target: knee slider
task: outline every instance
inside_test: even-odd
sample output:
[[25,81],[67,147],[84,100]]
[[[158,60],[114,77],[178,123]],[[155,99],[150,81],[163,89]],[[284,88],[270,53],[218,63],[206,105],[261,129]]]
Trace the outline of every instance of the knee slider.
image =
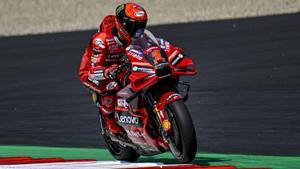
[[106,96],[102,96],[102,102],[101,102],[103,106],[107,107],[108,108],[114,108],[115,104],[115,97],[112,95],[104,95]]

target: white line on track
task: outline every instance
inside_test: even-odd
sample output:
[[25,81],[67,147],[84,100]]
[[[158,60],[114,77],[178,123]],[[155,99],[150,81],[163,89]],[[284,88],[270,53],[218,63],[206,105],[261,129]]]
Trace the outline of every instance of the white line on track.
[[107,169],[126,168],[135,168],[146,167],[165,166],[173,166],[171,165],[165,165],[162,163],[133,163],[117,161],[93,161],[89,162],[71,162],[53,163],[49,163],[29,164],[7,165],[0,165],[0,169],[73,169],[77,168],[84,169]]

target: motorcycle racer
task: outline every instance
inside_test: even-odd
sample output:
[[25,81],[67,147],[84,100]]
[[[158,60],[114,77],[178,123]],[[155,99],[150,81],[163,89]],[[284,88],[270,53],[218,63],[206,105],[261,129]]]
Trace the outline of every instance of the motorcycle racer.
[[[128,70],[117,73],[126,48],[137,36],[141,35],[146,27],[148,18],[145,9],[135,3],[126,3],[119,5],[116,9],[116,15],[109,15],[104,18],[100,24],[98,32],[93,35],[82,57],[82,58],[79,70],[79,76],[84,85],[93,91],[93,98],[96,103],[101,115],[104,117],[108,130],[114,134],[118,134],[123,130],[117,123],[114,116],[115,100],[115,94],[122,86],[120,82],[122,82],[126,73],[128,73]],[[177,55],[182,52],[182,49],[175,47],[168,42],[162,39],[158,39],[160,47],[165,51],[167,55]]]

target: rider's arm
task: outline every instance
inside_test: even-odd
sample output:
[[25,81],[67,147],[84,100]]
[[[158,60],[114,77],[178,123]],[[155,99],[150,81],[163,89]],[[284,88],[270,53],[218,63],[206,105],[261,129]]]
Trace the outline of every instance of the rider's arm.
[[108,78],[105,78],[104,73],[107,68],[104,65],[107,53],[106,45],[104,40],[103,35],[99,34],[93,37],[85,51],[85,52],[82,57],[82,60],[80,65],[79,74],[81,80],[84,84],[84,85],[93,90],[99,92],[101,92],[99,86],[102,80],[106,80]]

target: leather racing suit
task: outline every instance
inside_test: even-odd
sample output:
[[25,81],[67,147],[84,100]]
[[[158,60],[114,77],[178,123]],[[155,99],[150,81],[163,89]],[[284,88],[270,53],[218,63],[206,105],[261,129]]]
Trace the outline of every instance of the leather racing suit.
[[[108,128],[114,133],[120,133],[120,128],[115,124],[114,117],[114,108],[115,92],[120,89],[118,82],[112,78],[110,78],[107,74],[114,70],[120,62],[120,60],[124,54],[126,46],[122,44],[117,37],[113,34],[113,29],[115,29],[115,16],[109,15],[104,18],[100,26],[99,32],[95,33],[92,38],[87,47],[82,57],[82,60],[80,65],[79,74],[81,80],[84,84],[86,86],[97,93],[97,105],[101,112],[106,122]],[[115,79],[119,79],[123,76],[120,73]]]

